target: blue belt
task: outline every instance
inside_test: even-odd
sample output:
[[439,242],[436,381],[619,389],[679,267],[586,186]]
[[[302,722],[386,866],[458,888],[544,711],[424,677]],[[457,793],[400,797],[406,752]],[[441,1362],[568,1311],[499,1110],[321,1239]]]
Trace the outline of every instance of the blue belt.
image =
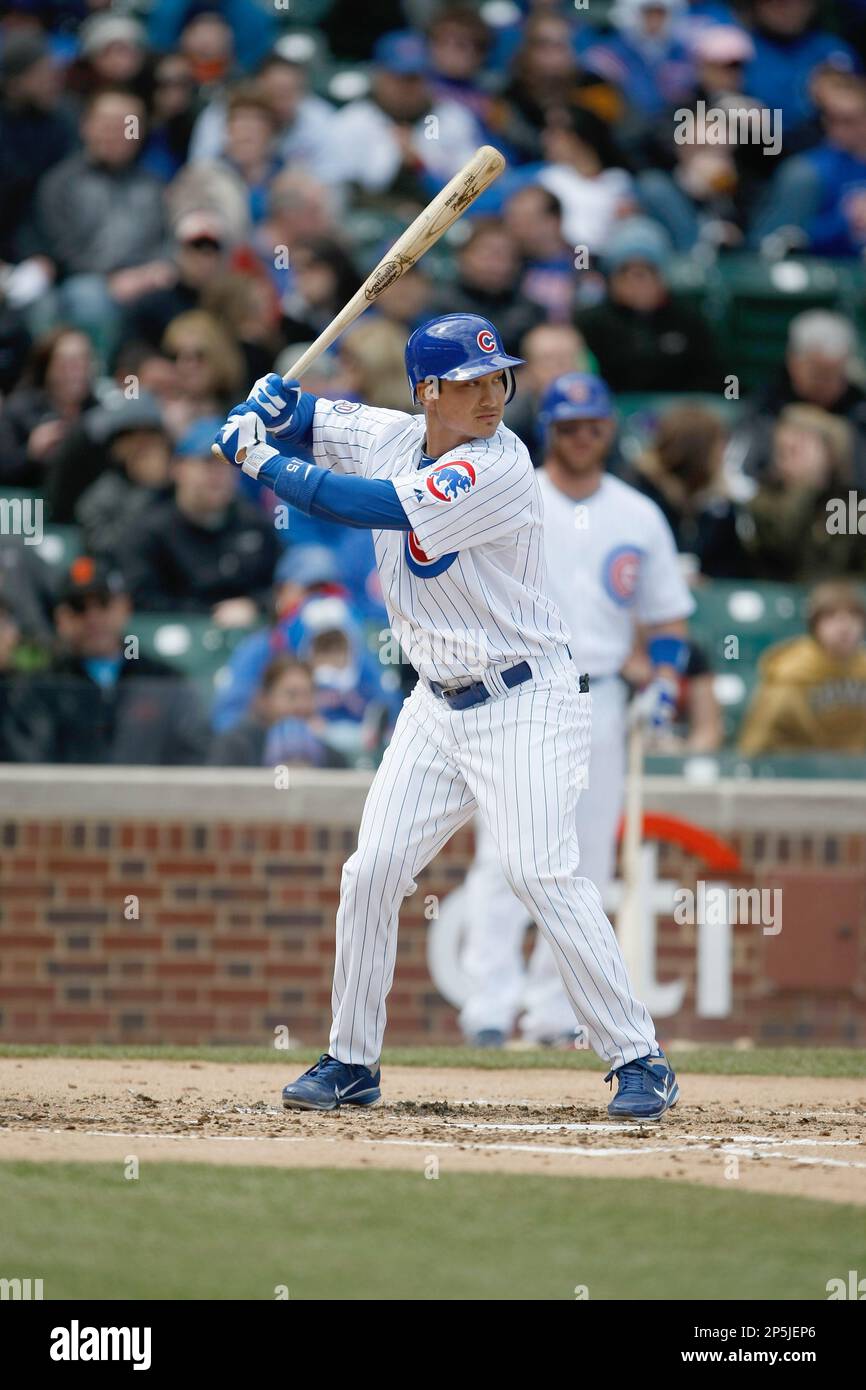
[[[443,699],[452,710],[467,709],[482,703],[491,698],[490,692],[480,680],[465,686],[450,690],[436,682],[430,681],[430,688],[435,695]],[[499,673],[503,682],[509,689],[532,679],[532,668],[526,660]]]
[[[444,700],[452,710],[462,710],[476,706],[491,698],[491,693],[481,680],[451,690],[437,682],[431,681],[429,687],[434,695]],[[533,675],[532,667],[529,662],[523,661],[498,673],[506,687],[510,689],[531,679]],[[571,658],[570,647],[566,649]]]

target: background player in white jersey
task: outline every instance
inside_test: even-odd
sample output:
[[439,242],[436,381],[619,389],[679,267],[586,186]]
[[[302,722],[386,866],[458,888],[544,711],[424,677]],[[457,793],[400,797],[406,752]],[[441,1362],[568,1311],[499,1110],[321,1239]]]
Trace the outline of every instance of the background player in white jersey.
[[[543,545],[541,489],[524,444],[500,423],[520,360],[507,356],[494,325],[475,315],[452,314],[432,321],[413,333],[405,350],[410,389],[423,408],[421,416],[316,398],[272,376],[263,379],[220,431],[216,441],[227,458],[304,512],[371,528],[391,626],[418,671],[419,681],[404,705],[364,806],[356,851],[344,865],[339,906],[329,1052],[282,1094],[286,1108],[331,1110],[342,1104],[371,1104],[380,1098],[379,1061],[395,961],[399,907],[421,871],[457,829],[478,812],[492,834],[506,879],[550,942],[574,1014],[619,1085],[609,1113],[635,1119],[657,1119],[679,1099],[676,1079],[656,1041],[652,1019],[631,990],[621,953],[594,884],[579,875],[575,809],[588,752],[589,708],[571,657],[566,630],[550,591]],[[315,465],[285,457],[297,443],[312,448]],[[285,453],[270,445],[266,425]]]
[[[644,643],[653,667],[653,679],[640,697],[642,714],[655,726],[666,724],[675,705],[678,675],[687,657],[685,620],[695,607],[678,562],[674,538],[657,504],[604,470],[616,431],[613,400],[605,383],[592,375],[573,373],[555,379],[541,401],[540,424],[545,436],[544,466],[537,473],[544,505],[544,540],[553,595],[572,634],[570,642],[578,672],[589,672],[592,718],[588,779],[576,808],[581,873],[604,890],[613,876],[616,834],[624,791],[627,688],[620,675],[637,641]],[[476,857],[465,884],[467,932],[462,963],[473,984],[461,1013],[461,1026],[468,1039],[486,1047],[503,1044],[520,1013],[520,1032],[530,1042],[574,1040],[574,1016],[546,940],[540,933],[526,967],[522,951],[528,915],[501,872],[494,839],[478,817]]]

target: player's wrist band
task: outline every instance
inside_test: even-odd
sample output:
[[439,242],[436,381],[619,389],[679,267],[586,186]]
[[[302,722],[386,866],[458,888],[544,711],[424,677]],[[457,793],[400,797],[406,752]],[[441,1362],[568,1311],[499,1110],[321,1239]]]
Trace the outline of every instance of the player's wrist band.
[[688,663],[689,655],[689,649],[688,642],[683,638],[673,635],[659,635],[649,640],[647,647],[647,652],[654,666],[668,665],[674,667],[680,674],[684,673]]

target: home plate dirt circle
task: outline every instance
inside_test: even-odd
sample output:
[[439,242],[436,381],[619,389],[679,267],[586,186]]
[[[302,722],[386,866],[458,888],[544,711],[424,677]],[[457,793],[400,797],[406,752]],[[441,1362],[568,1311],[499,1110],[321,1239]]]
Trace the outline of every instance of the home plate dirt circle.
[[494,1070],[394,1067],[383,1072],[383,1103],[371,1109],[344,1108],[330,1115],[283,1111],[279,1088],[300,1069],[289,1061],[285,1074],[273,1065],[49,1058],[33,1059],[0,1058],[0,1158],[54,1161],[187,1161],[299,1167],[390,1167],[444,1175],[451,1171],[514,1171],[551,1175],[652,1177],[866,1204],[866,1080],[680,1074],[683,1100],[658,1124],[639,1125],[610,1122],[605,1109],[609,1093],[598,1073],[569,1070]]

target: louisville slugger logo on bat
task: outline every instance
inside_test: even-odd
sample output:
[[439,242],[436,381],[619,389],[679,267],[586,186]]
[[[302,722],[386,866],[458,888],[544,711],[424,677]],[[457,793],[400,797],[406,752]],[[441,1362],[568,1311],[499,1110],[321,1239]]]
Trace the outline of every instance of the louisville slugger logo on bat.
[[364,287],[364,293],[367,300],[371,302],[393,283],[414,264],[414,259],[401,255],[380,265],[367,281]]

